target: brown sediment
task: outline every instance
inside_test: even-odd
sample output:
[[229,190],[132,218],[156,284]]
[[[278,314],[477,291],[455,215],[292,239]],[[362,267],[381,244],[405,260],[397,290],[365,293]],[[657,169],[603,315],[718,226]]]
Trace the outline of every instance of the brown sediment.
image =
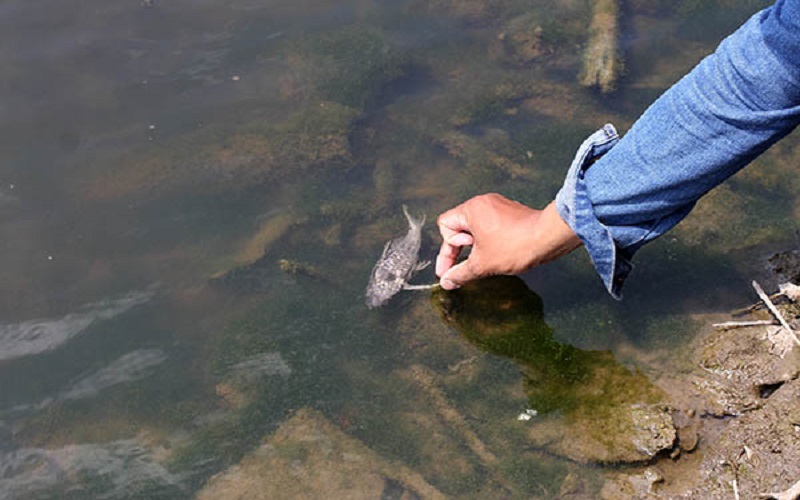
[[[679,431],[680,456],[673,460],[661,460],[654,465],[662,476],[658,482],[637,487],[637,472],[626,471],[611,478],[604,489],[605,498],[621,499],[700,498],[715,500],[730,499],[735,490],[740,498],[756,498],[769,491],[774,498],[791,490],[800,473],[800,409],[797,404],[800,391],[800,354],[789,341],[786,351],[775,351],[770,332],[773,326],[751,326],[730,330],[706,330],[689,346],[694,367],[661,376],[657,384],[672,395],[681,411],[675,413]],[[775,304],[785,316],[795,304]],[[709,324],[721,318],[717,315],[710,315],[705,318]],[[755,311],[756,315],[763,315],[765,311]]]
[[354,121],[360,114],[359,110],[333,102],[322,101],[312,103],[277,124],[250,123],[232,132],[209,128],[193,132],[169,141],[164,147],[151,149],[147,154],[116,160],[113,168],[94,177],[82,189],[91,199],[107,199],[144,192],[161,193],[190,186],[197,192],[216,192],[245,187],[268,180],[297,178],[311,169],[334,165],[349,167],[353,161],[349,138]]
[[615,90],[617,81],[623,69],[623,65],[618,43],[618,31],[619,5],[618,0],[595,0],[589,32],[589,39],[583,55],[583,69],[579,79],[581,85],[588,87],[597,87],[604,93],[609,93]]
[[243,240],[239,245],[232,258],[221,265],[225,268],[212,274],[211,279],[218,279],[223,277],[232,270],[251,265],[263,257],[275,243],[282,238],[295,226],[306,222],[307,218],[297,216],[291,213],[281,213],[264,220],[254,234]]
[[261,258],[272,245],[288,232],[291,227],[304,221],[290,213],[282,213],[269,218],[261,223],[257,231],[245,241],[236,254],[234,258],[235,263],[239,265],[244,265],[252,263]]
[[503,130],[491,128],[483,130],[484,137],[478,138],[459,131],[450,131],[442,135],[438,142],[443,146],[452,157],[465,161],[467,165],[473,167],[488,166],[498,170],[513,179],[519,178],[531,181],[541,180],[541,173],[532,168],[526,167],[510,158],[511,142],[509,134]]

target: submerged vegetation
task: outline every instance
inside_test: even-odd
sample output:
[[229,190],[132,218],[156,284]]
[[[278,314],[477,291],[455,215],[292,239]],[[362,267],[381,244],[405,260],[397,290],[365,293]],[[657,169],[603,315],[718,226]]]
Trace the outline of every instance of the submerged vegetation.
[[544,322],[541,299],[530,291],[518,277],[496,277],[468,285],[452,293],[437,292],[442,316],[467,339],[484,351],[512,359],[521,372],[529,407],[541,415],[558,414],[564,420],[548,421],[532,427],[528,437],[539,446],[580,462],[610,463],[647,461],[661,451],[673,447],[675,432],[669,413],[666,396],[641,373],[627,368],[618,363],[610,351],[587,351],[555,341],[551,328]]

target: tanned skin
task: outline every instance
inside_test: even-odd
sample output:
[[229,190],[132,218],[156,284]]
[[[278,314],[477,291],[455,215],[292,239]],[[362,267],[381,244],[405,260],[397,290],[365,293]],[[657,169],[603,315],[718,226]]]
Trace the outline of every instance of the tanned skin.
[[[436,274],[443,289],[450,290],[457,288],[473,280],[493,275],[510,275],[517,274],[558,258],[581,246],[581,241],[559,215],[553,201],[542,210],[534,209],[495,193],[477,196],[441,214],[437,221],[443,242],[436,260]],[[455,264],[463,248],[469,246],[473,247],[468,259]]]

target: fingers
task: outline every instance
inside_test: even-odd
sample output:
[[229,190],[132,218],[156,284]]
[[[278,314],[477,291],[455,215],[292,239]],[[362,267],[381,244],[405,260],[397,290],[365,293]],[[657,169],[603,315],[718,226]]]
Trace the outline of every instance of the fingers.
[[482,277],[482,274],[476,271],[471,260],[468,259],[450,268],[440,279],[440,286],[446,290],[452,290],[458,288],[468,282]]
[[461,251],[461,248],[473,244],[473,239],[469,232],[469,226],[462,208],[463,204],[444,213],[439,217],[437,222],[443,241],[437,258],[435,271],[437,276],[441,276],[451,268],[455,263]]
[[437,276],[441,276],[454,265],[463,247],[473,245],[474,240],[471,234],[465,233],[457,233],[443,241],[442,245],[436,259],[435,271]]
[[440,215],[437,221],[438,226],[444,240],[448,240],[452,236],[458,233],[465,232],[469,233],[469,225],[464,208],[464,203]]

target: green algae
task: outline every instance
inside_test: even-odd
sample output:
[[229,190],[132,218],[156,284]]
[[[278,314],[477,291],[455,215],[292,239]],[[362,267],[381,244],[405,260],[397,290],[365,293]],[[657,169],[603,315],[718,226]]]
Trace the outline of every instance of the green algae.
[[202,194],[248,189],[262,183],[279,181],[286,182],[304,178],[311,170],[333,167],[346,168],[352,166],[354,160],[351,152],[350,135],[360,114],[358,110],[335,102],[314,101],[281,119],[266,123],[248,123],[224,131],[211,127],[171,139],[167,152],[160,149],[151,151],[140,156],[126,157],[117,162],[111,172],[106,172],[93,178],[88,188],[92,197],[102,199],[131,195],[147,191],[165,194],[188,188]]
[[307,99],[315,97],[340,103],[347,106],[361,108],[380,91],[381,87],[403,75],[406,61],[402,54],[395,49],[381,30],[365,25],[351,25],[330,32],[315,36],[310,36],[291,42],[286,59],[295,80],[290,83],[296,89],[288,91],[300,93]]
[[[446,302],[442,313],[449,322],[456,324],[459,331],[467,339],[484,351],[506,357],[518,363],[524,375],[524,382],[531,406],[541,412],[561,411],[568,414],[582,408],[592,412],[606,405],[613,407],[633,396],[632,401],[651,403],[657,400],[658,392],[641,376],[636,376],[614,361],[613,355],[606,351],[585,351],[555,340],[551,329],[544,321],[541,299],[530,291],[520,279],[508,277],[499,277],[483,281],[480,286],[472,287],[468,286],[441,299]],[[643,388],[628,394],[621,388],[625,386]],[[612,391],[614,385],[624,381],[627,377],[633,377],[629,382]],[[609,377],[620,377],[608,386]]]
[[[586,351],[555,341],[551,328],[544,322],[541,301],[518,277],[496,277],[472,283],[452,292],[435,292],[433,299],[445,321],[454,326],[462,336],[482,350],[512,360],[520,370],[529,407],[544,415],[551,414],[563,416],[561,429],[544,426],[532,431],[531,439],[536,443],[576,460],[604,462],[647,460],[659,451],[673,446],[674,432],[669,415],[664,412],[666,397],[641,372],[623,367],[609,351]],[[582,436],[579,440],[572,438],[573,433]]]

